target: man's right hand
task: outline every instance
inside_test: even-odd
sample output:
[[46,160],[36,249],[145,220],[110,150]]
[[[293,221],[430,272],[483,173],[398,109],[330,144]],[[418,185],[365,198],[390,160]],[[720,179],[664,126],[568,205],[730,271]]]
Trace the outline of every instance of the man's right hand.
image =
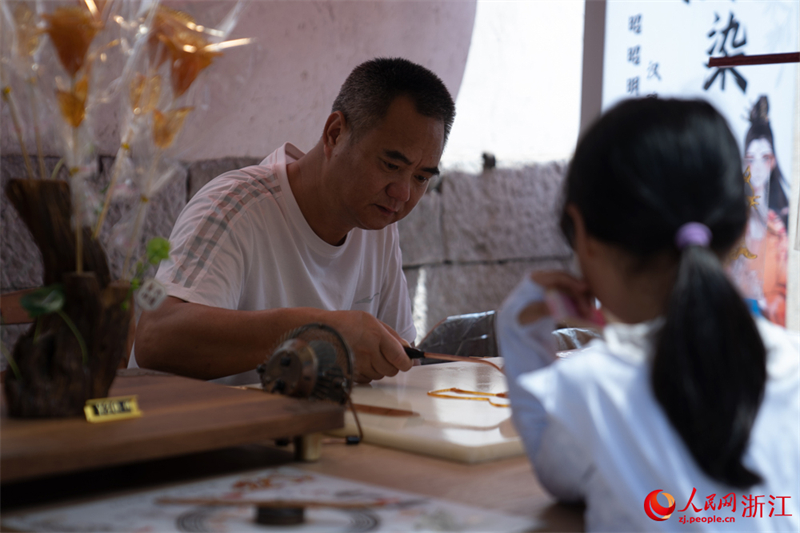
[[356,382],[363,383],[379,379],[385,376],[394,376],[400,371],[408,371],[412,366],[412,362],[404,351],[403,346],[408,344],[395,330],[368,313],[360,311],[332,311],[327,313],[322,321],[337,330],[344,338],[349,345],[354,355],[355,363],[355,373],[354,378]]
[[201,379],[212,379],[252,370],[270,356],[278,341],[289,331],[309,323],[325,323],[338,331],[352,349],[355,359],[355,381],[364,383],[410,369],[413,364],[403,350],[404,340],[390,327],[366,312],[358,311],[328,311],[312,308],[288,308],[257,311],[236,311],[189,303],[174,297],[169,297],[158,310],[143,313],[137,327],[136,358],[140,366]]

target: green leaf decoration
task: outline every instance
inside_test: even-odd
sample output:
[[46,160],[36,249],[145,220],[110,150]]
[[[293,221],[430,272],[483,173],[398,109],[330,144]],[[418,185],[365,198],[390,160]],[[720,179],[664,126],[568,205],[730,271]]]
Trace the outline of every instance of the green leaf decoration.
[[35,318],[59,311],[63,308],[65,300],[63,288],[62,284],[53,284],[36,290],[24,296],[20,300],[20,304],[28,313],[31,318]]
[[86,345],[84,340],[82,336],[73,321],[69,317],[68,315],[59,309],[57,312],[65,322],[75,336],[79,344],[81,350],[82,356],[82,361],[85,366],[88,362],[88,353]]
[[168,259],[171,246],[169,241],[161,237],[154,237],[148,241],[146,248],[147,261],[153,265],[157,265],[160,261]]
[[[30,317],[36,318],[53,313],[58,313],[76,337],[80,347],[82,355],[83,364],[86,365],[88,361],[88,354],[85,342],[79,331],[71,319],[62,311],[65,301],[65,297],[62,284],[53,284],[36,290],[24,296],[20,300],[20,304],[28,313]],[[41,322],[37,321],[36,333],[34,338],[38,338],[38,332]]]

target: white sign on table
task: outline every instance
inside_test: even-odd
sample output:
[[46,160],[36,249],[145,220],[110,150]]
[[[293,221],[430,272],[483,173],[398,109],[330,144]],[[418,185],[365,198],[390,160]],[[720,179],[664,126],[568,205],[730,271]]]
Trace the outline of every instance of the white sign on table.
[[[357,404],[412,411],[418,416],[394,417],[360,413],[359,417],[366,442],[379,445],[466,463],[476,463],[521,455],[525,452],[522,443],[512,423],[510,407],[494,407],[487,401],[442,398],[427,395],[431,391],[453,388],[486,393],[502,393],[508,390],[505,377],[500,371],[488,365],[464,362],[453,362],[413,367],[410,371],[353,388],[352,399]],[[358,432],[352,414],[348,412],[345,417],[345,429],[335,432],[340,435],[352,435]],[[507,404],[508,400],[492,397],[494,403]],[[493,362],[502,367],[502,358],[488,358]]]

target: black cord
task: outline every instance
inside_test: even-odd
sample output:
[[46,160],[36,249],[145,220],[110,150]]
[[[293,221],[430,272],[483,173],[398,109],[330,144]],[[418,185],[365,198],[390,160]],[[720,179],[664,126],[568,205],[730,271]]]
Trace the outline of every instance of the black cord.
[[348,392],[347,396],[347,400],[356,423],[358,430],[358,436],[352,435],[346,436],[346,444],[351,445],[359,444],[363,439],[363,431],[352,400],[350,393]]

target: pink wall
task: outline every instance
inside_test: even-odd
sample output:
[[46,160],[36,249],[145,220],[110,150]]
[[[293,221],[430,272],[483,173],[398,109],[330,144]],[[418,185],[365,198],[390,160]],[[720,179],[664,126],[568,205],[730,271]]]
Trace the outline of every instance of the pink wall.
[[[470,45],[477,0],[452,1],[248,1],[236,28],[229,38],[252,37],[257,40],[248,46],[229,50],[201,75],[206,87],[197,87],[200,105],[187,122],[184,134],[189,148],[176,155],[185,161],[237,156],[263,157],[288,140],[305,151],[316,143],[338,89],[351,69],[364,60],[379,56],[402,56],[428,67],[441,77],[455,98],[460,87]],[[116,153],[119,141],[117,105],[109,105],[98,122],[98,153],[110,155]],[[234,3],[195,1],[166,4],[193,13],[198,23],[212,25],[220,19],[218,12]],[[4,105],[0,127],[3,153],[19,153],[19,149]],[[57,154],[53,139],[45,139],[45,153]],[[218,19],[206,22],[203,17],[209,13]]]

